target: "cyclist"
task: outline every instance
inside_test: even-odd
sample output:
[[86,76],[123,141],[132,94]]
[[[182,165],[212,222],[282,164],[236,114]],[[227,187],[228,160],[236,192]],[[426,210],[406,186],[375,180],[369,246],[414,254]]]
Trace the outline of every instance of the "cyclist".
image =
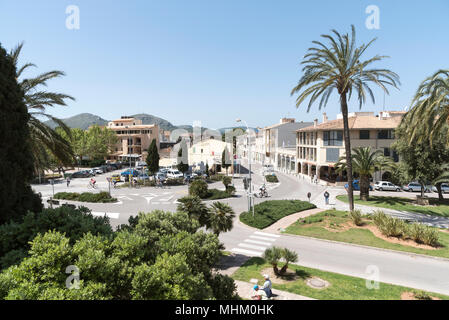
[[90,185],[94,188],[96,188],[96,180],[92,177],[90,180]]

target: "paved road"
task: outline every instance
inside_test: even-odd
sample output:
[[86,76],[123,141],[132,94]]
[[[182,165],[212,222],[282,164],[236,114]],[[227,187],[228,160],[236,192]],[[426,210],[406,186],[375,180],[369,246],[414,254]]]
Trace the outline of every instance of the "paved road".
[[[410,254],[376,249],[288,235],[277,235],[269,234],[244,226],[236,219],[233,230],[220,236],[220,240],[224,243],[226,249],[242,255],[251,256],[260,256],[265,249],[274,245],[288,248],[297,252],[299,256],[299,264],[306,266],[363,278],[369,278],[368,268],[375,266],[379,271],[379,281],[402,285],[449,295],[449,260],[418,256]],[[185,195],[188,189],[184,186],[161,190],[153,188],[130,189],[116,189],[111,192],[120,200],[120,204],[89,204],[88,207],[98,214],[108,213],[113,226],[127,222],[128,217],[142,211],[148,212],[155,209],[170,210],[176,210],[176,199]],[[321,206],[323,194],[327,187],[311,184],[308,180],[278,173],[280,184],[272,185],[269,192],[271,199],[296,199],[307,200],[307,193],[312,192],[312,201]],[[246,197],[241,197],[223,201],[231,204],[237,214],[247,209]],[[70,190],[75,192],[86,191],[88,179],[73,180]],[[260,166],[255,165],[254,170],[254,183],[256,187],[260,186],[263,180]],[[43,196],[51,196],[52,190],[50,185],[36,186],[36,190],[42,192]],[[107,190],[107,184],[104,176],[97,179],[100,189]],[[67,191],[65,184],[55,185],[55,192]],[[242,194],[242,184],[241,179],[235,179],[238,193]],[[331,194],[337,194],[342,192],[342,188],[330,188]],[[223,188],[221,183],[215,183],[209,187]],[[257,203],[267,199],[256,199]]]

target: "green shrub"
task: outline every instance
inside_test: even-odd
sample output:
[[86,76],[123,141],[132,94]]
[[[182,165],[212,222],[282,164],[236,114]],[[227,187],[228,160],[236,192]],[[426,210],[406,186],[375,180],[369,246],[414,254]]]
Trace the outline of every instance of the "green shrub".
[[437,229],[430,227],[426,227],[423,235],[422,242],[427,245],[435,247],[439,245],[439,232]]
[[266,181],[270,183],[278,183],[279,181],[276,175],[267,175],[266,177]]
[[230,195],[234,195],[236,191],[236,188],[233,186],[227,186],[226,188],[226,192]]
[[297,200],[270,200],[257,204],[254,208],[255,214],[254,219],[252,212],[245,212],[241,213],[240,217],[240,221],[248,225],[256,228],[261,229],[265,228],[271,225],[277,221],[291,214],[315,208],[317,207],[313,204],[308,202]]
[[204,197],[205,199],[208,195],[208,187],[207,183],[203,180],[197,179],[192,182],[189,187],[189,195],[193,196],[197,196],[203,199]]
[[223,176],[222,181],[225,187],[227,188],[232,182],[232,178],[228,176]]
[[361,226],[363,224],[362,219],[362,214],[360,210],[354,210],[349,213],[352,221],[356,226]]
[[222,180],[224,176],[225,175],[211,175],[210,177],[209,175],[209,180],[219,182],[217,181],[222,181]]
[[216,189],[212,189],[208,190],[207,196],[203,199],[210,200],[216,200],[228,198],[232,197],[232,194],[231,194],[226,191],[224,191]]
[[39,214],[33,213],[29,213],[19,222],[10,222],[0,226],[0,268],[5,268],[18,263],[25,257],[28,256],[29,242],[39,233],[43,234],[50,230],[55,230],[65,234],[73,244],[77,240],[82,238],[84,234],[89,232],[95,235],[102,235],[107,236],[112,235],[112,230],[107,217],[95,217],[91,215],[89,209],[82,207],[75,209],[67,207],[60,207],[53,209],[45,209]]
[[175,186],[184,185],[184,178],[170,178],[165,181],[165,183],[166,185],[171,186]]
[[111,197],[108,192],[93,193],[87,192],[81,194],[77,193],[72,193],[63,192],[55,194],[54,198],[57,199],[61,199],[65,200],[74,201],[94,203],[108,203],[115,202],[118,200],[116,199]]
[[415,290],[417,291],[413,291],[414,297],[419,300],[432,300],[432,298],[429,294],[424,291],[420,290]]

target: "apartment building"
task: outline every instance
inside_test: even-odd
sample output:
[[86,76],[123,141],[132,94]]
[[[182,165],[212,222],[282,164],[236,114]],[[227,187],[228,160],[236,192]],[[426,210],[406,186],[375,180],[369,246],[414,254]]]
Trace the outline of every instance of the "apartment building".
[[[195,170],[200,170],[204,171],[207,163],[210,169],[217,168],[222,165],[222,153],[226,147],[231,154],[232,152],[232,144],[224,142],[220,140],[214,139],[206,139],[193,144],[188,150],[188,160],[189,166],[195,167]],[[227,170],[231,173],[231,167]]]
[[294,118],[281,118],[280,123],[264,128],[263,130],[264,144],[265,160],[264,164],[271,164],[278,170],[290,172],[289,167],[291,170],[291,162],[296,163],[295,153],[296,143],[296,131],[303,128],[311,126],[313,122],[296,122]]
[[[328,120],[326,113],[323,113],[323,122],[319,124],[317,119],[311,126],[297,130],[296,134],[297,138],[296,155],[297,159],[296,172],[303,175],[312,176],[316,176],[324,183],[332,183],[341,184],[347,180],[345,174],[337,174],[335,170],[335,165],[341,157],[345,155],[345,146],[343,136],[343,119],[341,114],[337,116],[337,120]],[[360,112],[350,113],[348,116],[351,144],[351,148],[360,147],[370,147],[374,150],[381,150],[385,156],[392,157],[396,162],[399,161],[399,157],[391,148],[392,143],[395,142],[395,130],[400,123],[405,112],[393,111],[384,111],[375,116],[373,112]],[[383,180],[378,171],[373,178],[376,180]]]
[[118,137],[118,142],[109,155],[108,160],[123,161],[145,161],[147,155],[147,151],[153,139],[155,139],[159,151],[159,138],[160,138],[158,125],[144,125],[141,120],[130,117],[123,116],[121,119],[109,122],[107,127],[115,132]]

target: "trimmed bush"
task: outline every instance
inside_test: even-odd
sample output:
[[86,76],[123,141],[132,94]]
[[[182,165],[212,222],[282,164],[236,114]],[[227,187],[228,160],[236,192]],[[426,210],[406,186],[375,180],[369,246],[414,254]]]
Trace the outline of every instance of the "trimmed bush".
[[236,191],[236,188],[233,186],[227,186],[226,188],[226,192],[230,195],[234,195]]
[[207,183],[203,180],[197,179],[199,180],[195,180],[190,184],[189,189],[189,195],[193,196],[197,196],[203,199],[204,197],[205,199],[208,195],[208,187]]
[[276,175],[267,175],[266,177],[266,181],[270,183],[278,183],[279,181]]
[[259,229],[263,229],[271,225],[277,221],[289,215],[299,212],[315,208],[317,207],[313,204],[308,202],[297,200],[269,200],[271,201],[266,201],[254,206],[255,213],[254,218],[252,212],[244,212],[240,214],[240,221],[248,225]]
[[106,203],[117,202],[117,199],[110,196],[108,192],[93,193],[87,192],[81,194],[77,193],[72,193],[63,192],[55,194],[54,199],[60,199],[64,200],[84,202],[95,203]]
[[224,176],[225,175],[211,175],[210,177],[209,175],[209,180],[219,182],[217,181],[222,181],[222,180]]

